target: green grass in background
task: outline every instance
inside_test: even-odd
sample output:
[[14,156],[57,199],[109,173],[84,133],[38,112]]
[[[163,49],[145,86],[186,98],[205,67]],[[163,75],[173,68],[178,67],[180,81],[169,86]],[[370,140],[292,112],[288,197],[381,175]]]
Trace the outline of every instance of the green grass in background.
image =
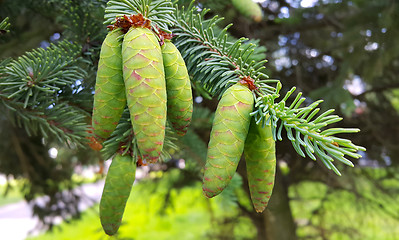
[[[138,240],[147,240],[151,239],[164,240],[183,240],[215,239],[210,236],[221,236],[225,235],[241,240],[254,239],[256,234],[255,229],[248,218],[237,216],[238,210],[233,204],[229,204],[223,197],[219,197],[209,200],[203,197],[201,183],[197,182],[191,185],[178,189],[171,189],[171,185],[179,176],[178,170],[162,175],[161,181],[153,180],[147,180],[134,185],[128,202],[125,211],[122,224],[116,236],[109,237],[103,233],[98,215],[98,204],[83,213],[82,219],[73,222],[69,224],[63,223],[52,231],[36,237],[29,238],[29,240],[76,240],[80,239],[91,240],[109,239]],[[233,219],[235,221],[227,221]]]
[[7,192],[7,194],[5,194],[7,187],[7,185],[6,184],[2,185],[0,185],[0,207],[8,204],[15,203],[19,201],[23,200],[23,198],[22,194],[19,190],[18,184],[20,184],[18,181],[14,180],[13,180],[9,182],[10,186],[11,186]]
[[[157,179],[142,181],[134,186],[126,210],[118,236],[108,237],[103,233],[98,216],[98,205],[84,212],[82,219],[68,224],[63,223],[52,232],[36,237],[29,240],[73,240],[77,239],[94,240],[104,239],[143,240],[153,239],[162,240],[169,240],[223,239],[228,236],[232,239],[244,240],[256,239],[255,227],[247,217],[241,216],[234,202],[237,197],[237,188],[232,191],[226,190],[219,196],[209,200],[203,197],[200,183],[186,183],[181,189],[176,189],[171,186],[181,176],[177,170],[165,174],[161,173],[153,174]],[[325,184],[314,182],[304,182],[290,187],[289,192],[293,214],[298,227],[297,232],[299,239],[322,240],[399,240],[399,221],[386,212],[399,213],[399,196],[382,198],[367,180],[358,177],[355,182],[361,187],[363,196],[376,197],[378,205],[366,199],[361,199],[354,194],[348,191],[329,189]],[[382,184],[399,189],[399,179],[386,179]],[[241,199],[243,193],[238,191],[241,204],[250,204],[247,199]],[[378,204],[382,204],[388,210],[382,211]],[[378,169],[372,169],[373,173],[378,173]]]
[[[357,195],[350,191],[342,190],[337,190],[331,191],[324,183],[310,182],[303,182],[290,188],[289,195],[292,200],[291,205],[294,217],[298,227],[297,232],[299,239],[324,240],[399,240],[399,219],[394,217],[399,214],[399,196],[385,196],[378,194],[378,190],[373,188],[369,181],[363,178],[357,178],[355,184],[362,190],[361,194],[363,197]],[[399,190],[399,181],[396,179],[391,179],[386,182]],[[371,172],[378,173],[379,169],[372,169]]]

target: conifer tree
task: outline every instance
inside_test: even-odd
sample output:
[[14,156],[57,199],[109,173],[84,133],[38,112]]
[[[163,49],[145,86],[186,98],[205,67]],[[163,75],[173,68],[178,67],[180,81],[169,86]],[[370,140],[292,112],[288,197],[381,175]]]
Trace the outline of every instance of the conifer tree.
[[[249,103],[248,126],[242,130],[244,137],[240,139],[244,145],[250,121],[258,127],[270,129],[270,134],[261,140],[277,142],[286,139],[290,141],[294,150],[301,156],[321,163],[337,175],[341,175],[337,162],[353,167],[352,159],[360,158],[358,151],[366,151],[363,147],[354,144],[339,134],[357,133],[358,128],[329,127],[343,119],[329,110],[319,111],[322,100],[310,101],[293,87],[289,89],[283,88],[284,80],[270,79],[268,65],[264,53],[265,49],[254,39],[232,37],[230,30],[231,25],[223,25],[223,19],[212,13],[231,5],[230,1],[206,1],[202,4],[192,1],[179,1],[174,5],[171,1],[159,0],[113,0],[109,1],[93,0],[74,1],[70,0],[56,1],[6,1],[0,3],[11,11],[1,11],[0,17],[10,15],[0,23],[1,43],[8,44],[23,31],[14,19],[21,14],[15,4],[20,4],[26,8],[27,18],[36,11],[40,12],[40,21],[52,20],[52,28],[59,29],[60,39],[54,40],[45,47],[27,49],[24,53],[0,55],[0,123],[2,137],[9,139],[0,143],[0,171],[11,177],[23,177],[29,180],[25,187],[25,198],[30,201],[43,193],[51,198],[44,208],[37,205],[36,212],[45,222],[48,215],[78,216],[77,195],[68,195],[69,199],[61,193],[65,188],[71,190],[74,186],[71,177],[77,164],[91,164],[111,158],[116,155],[130,155],[134,164],[142,164],[142,160],[153,161],[151,153],[144,153],[139,133],[146,127],[141,125],[136,126],[134,120],[138,115],[132,115],[132,106],[141,100],[127,98],[127,106],[118,120],[115,129],[108,137],[100,138],[92,132],[92,110],[96,76],[102,42],[107,34],[107,29],[122,28],[124,32],[123,39],[136,39],[136,35],[130,38],[130,24],[134,24],[137,16],[142,15],[146,33],[136,33],[141,36],[152,34],[160,45],[169,40],[177,47],[186,66],[194,94],[215,103],[222,102],[229,106],[239,106],[244,100],[231,101],[223,99],[224,93],[231,94],[233,86],[238,84],[249,92]],[[176,150],[187,147],[185,155],[194,155],[200,159],[202,168],[205,164],[204,148],[197,150],[200,135],[189,129],[186,136],[177,138],[173,124],[160,123],[166,132],[159,161],[168,161]],[[210,114],[203,109],[194,107],[192,129],[196,127],[195,120]],[[53,145],[64,152],[63,157],[51,158],[45,153]],[[210,136],[216,145],[228,145],[229,138],[216,138],[216,133]],[[57,206],[57,201],[63,201],[68,207],[49,212],[52,206]],[[122,58],[132,53],[122,45]],[[233,124],[226,129],[214,129],[226,132],[235,130]],[[129,92],[133,92],[136,86],[128,86],[124,75],[125,83]],[[234,156],[239,162],[243,150]],[[71,160],[72,155],[79,157],[77,163]],[[211,11],[203,6],[217,6]],[[226,156],[230,154],[221,150],[219,154]],[[228,112],[224,119],[233,116]],[[134,108],[138,113],[142,109]],[[161,108],[166,111],[166,105]]]

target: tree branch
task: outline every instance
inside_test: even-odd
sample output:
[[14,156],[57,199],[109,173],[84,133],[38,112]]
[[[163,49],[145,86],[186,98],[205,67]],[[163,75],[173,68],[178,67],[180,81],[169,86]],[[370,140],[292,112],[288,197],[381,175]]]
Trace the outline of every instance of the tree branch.
[[19,140],[17,136],[16,135],[15,130],[13,131],[11,131],[11,140],[14,146],[15,152],[17,155],[20,162],[22,171],[24,176],[29,179],[31,175],[32,169],[29,168],[29,161],[22,148]]
[[357,98],[364,99],[364,96],[370,93],[378,93],[390,90],[397,88],[399,88],[399,83],[397,82],[386,85],[375,87],[371,89],[367,90],[360,94],[353,97]]

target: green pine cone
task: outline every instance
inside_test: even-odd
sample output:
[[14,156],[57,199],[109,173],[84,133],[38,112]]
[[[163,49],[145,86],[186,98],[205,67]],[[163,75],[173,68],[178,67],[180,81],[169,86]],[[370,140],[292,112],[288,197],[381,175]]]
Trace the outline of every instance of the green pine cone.
[[217,108],[214,119],[209,143],[204,175],[203,180],[203,192],[209,198],[218,195],[229,183],[235,172],[244,148],[244,144],[248,131],[250,123],[250,114],[253,110],[254,98],[252,92],[245,86],[238,83],[228,88],[222,96]]
[[101,140],[108,138],[115,129],[121,117],[123,111],[126,105],[126,98],[122,70],[122,55],[121,57],[122,46],[121,42],[118,38],[123,34],[120,30],[115,30],[108,33],[101,47],[100,58],[98,66],[95,89],[92,119],[93,133],[102,139]]
[[189,124],[190,124],[193,110],[193,100],[190,80],[185,63],[178,49],[169,40],[165,40],[165,44],[161,47],[162,51],[165,74],[167,93],[167,115],[170,122],[178,135],[182,136],[186,134]]
[[276,174],[276,156],[275,143],[273,139],[271,126],[262,127],[262,126],[256,124],[254,119],[252,119],[247,138],[245,142],[244,153],[245,160],[247,164],[248,181],[252,202],[255,208],[256,212],[263,212],[267,206],[273,190],[275,174]]
[[255,21],[255,22],[259,22],[262,20],[263,16],[262,10],[260,6],[252,0],[232,0],[232,3],[237,10],[244,16]]
[[104,187],[103,193],[101,198],[99,210],[101,223],[106,234],[113,235],[117,232],[120,226],[126,203],[129,197],[135,178],[136,164],[130,155],[123,156],[118,153],[113,159],[107,174]]
[[163,146],[165,134],[165,129],[167,109],[166,103],[167,99],[164,69],[161,49],[157,39],[153,32],[145,28],[131,28],[126,34],[122,45],[123,75],[126,88],[127,102],[136,139],[139,150],[145,159],[150,162],[156,162],[160,156]]

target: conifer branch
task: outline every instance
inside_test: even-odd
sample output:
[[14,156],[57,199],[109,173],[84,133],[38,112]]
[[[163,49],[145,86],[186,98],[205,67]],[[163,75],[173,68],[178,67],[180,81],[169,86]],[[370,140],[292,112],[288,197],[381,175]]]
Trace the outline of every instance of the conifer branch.
[[76,145],[83,147],[87,141],[85,138],[87,137],[87,131],[89,127],[86,122],[86,117],[80,109],[72,107],[64,103],[55,105],[47,105],[47,107],[41,106],[41,108],[31,109],[26,109],[23,103],[10,100],[0,94],[0,104],[6,107],[7,111],[5,113],[8,118],[20,128],[24,128],[29,136],[40,135],[47,139],[55,139],[70,146]]
[[[328,125],[341,121],[340,116],[332,115],[333,109],[318,115],[320,100],[301,108],[304,99],[299,92],[291,105],[286,107],[286,102],[296,88],[289,91],[281,101],[276,102],[282,85],[279,80],[270,79],[265,73],[265,60],[255,59],[254,54],[259,52],[259,46],[245,38],[231,41],[231,37],[227,32],[231,24],[220,30],[217,25],[223,19],[217,16],[205,20],[208,9],[197,9],[193,3],[186,9],[173,8],[171,1],[153,0],[110,0],[107,5],[105,17],[105,24],[113,24],[117,18],[124,15],[141,14],[151,22],[154,32],[159,28],[165,31],[171,31],[175,36],[173,41],[180,51],[185,61],[194,85],[215,97],[219,97],[231,85],[243,79],[250,79],[254,85],[253,92],[256,100],[253,114],[258,124],[272,126],[274,140],[282,140],[282,128],[286,130],[288,138],[300,156],[308,156],[315,161],[317,156],[328,168],[340,174],[332,161],[337,160],[353,167],[353,163],[344,156],[359,158],[357,151],[366,149],[355,145],[349,140],[337,137],[339,133],[356,133],[359,129],[331,128]],[[13,61],[0,63],[5,66],[0,68],[0,96],[2,103],[14,113],[25,128],[46,135],[46,128],[61,140],[68,142],[81,142],[84,136],[73,133],[84,133],[85,126],[83,119],[71,119],[65,109],[72,106],[66,104],[56,104],[63,90],[73,85],[76,81],[85,77],[87,73],[78,64],[82,61],[79,56],[80,48],[74,44],[64,41],[47,49],[35,50]],[[105,143],[104,153],[106,157],[111,157],[117,150],[124,149],[139,158],[127,110],[114,133]],[[177,148],[172,142],[173,136],[168,133],[165,146],[172,148]],[[59,115],[60,122],[55,123],[51,117]],[[23,111],[16,111],[17,107]],[[46,114],[50,118],[43,118]],[[60,137],[64,134],[65,138]]]
[[279,92],[282,87],[280,81],[269,79],[262,71],[267,60],[259,61],[250,60],[251,54],[255,51],[256,45],[248,45],[243,47],[245,38],[239,39],[234,42],[228,42],[227,27],[220,31],[218,35],[214,34],[216,25],[221,19],[216,16],[208,20],[204,20],[207,9],[197,13],[195,7],[191,6],[189,11],[183,11],[176,10],[176,22],[174,26],[173,33],[177,35],[175,42],[187,64],[188,69],[194,80],[199,79],[202,85],[215,96],[220,95],[228,87],[242,78],[247,77],[255,80],[256,89],[254,93],[256,100],[255,109],[252,114],[258,124],[268,125],[272,126],[274,140],[282,140],[281,134],[283,126],[286,130],[288,138],[299,155],[303,157],[308,156],[314,160],[318,157],[328,169],[333,170],[337,175],[341,175],[333,163],[334,159],[340,161],[349,166],[354,166],[344,155],[357,159],[361,157],[356,151],[366,151],[363,147],[355,145],[349,140],[334,136],[340,133],[356,133],[359,129],[332,128],[324,129],[329,125],[343,120],[338,115],[331,115],[332,109],[316,117],[319,110],[318,105],[321,101],[317,101],[306,107],[300,107],[304,100],[300,93],[289,107],[285,106],[286,101],[295,90],[295,88],[288,92],[282,101],[275,103],[275,99],[279,97]]
[[360,146],[353,144],[350,140],[337,137],[334,135],[342,133],[355,133],[361,130],[354,128],[327,128],[328,125],[341,121],[343,119],[336,115],[330,115],[335,111],[331,109],[321,114],[317,115],[320,109],[316,107],[323,101],[316,101],[308,106],[300,107],[305,100],[302,96],[302,93],[298,93],[296,97],[290,106],[286,106],[286,102],[295,90],[295,87],[288,92],[280,102],[276,103],[275,100],[279,97],[280,85],[279,83],[276,94],[261,96],[256,99],[255,110],[252,114],[255,118],[256,122],[265,126],[271,124],[274,140],[282,140],[282,132],[283,126],[287,133],[287,136],[296,151],[300,156],[304,157],[308,156],[315,161],[317,156],[328,169],[332,170],[338,175],[342,175],[334,164],[335,159],[349,166],[354,167],[353,163],[345,157],[345,155],[356,159],[362,157],[356,151],[365,151],[366,149]]
[[[123,151],[123,155],[127,153],[131,155],[136,159],[142,158],[142,157],[138,149],[134,134],[133,129],[130,118],[130,114],[128,108],[126,108],[123,113],[121,118],[116,128],[110,137],[103,143],[104,147],[101,151],[105,159],[109,159],[117,152],[121,150]],[[160,162],[171,158],[168,150],[172,149],[177,150],[178,148],[174,142],[176,140],[175,133],[167,125],[164,143],[164,147],[162,153],[160,157]]]
[[0,93],[4,96],[15,101],[24,102],[24,108],[32,107],[44,101],[54,101],[51,99],[56,99],[63,89],[72,86],[76,81],[85,77],[86,73],[81,67],[77,66],[82,59],[78,57],[80,53],[80,47],[66,41],[62,41],[56,45],[52,44],[48,49],[39,48],[29,52],[8,64],[4,67],[0,69]]
[[268,60],[256,61],[250,57],[256,50],[256,44],[248,43],[248,38],[241,38],[233,42],[228,41],[229,37],[227,31],[231,25],[229,25],[220,31],[216,26],[223,19],[217,16],[207,20],[203,20],[205,15],[210,9],[205,9],[200,12],[193,6],[189,6],[189,10],[177,9],[175,15],[175,22],[173,32],[176,36],[174,43],[179,49],[187,64],[188,70],[193,77],[194,81],[200,81],[204,87],[213,95],[219,95],[232,84],[240,80],[241,78],[248,77],[254,80],[265,94],[271,94],[275,92],[275,88],[268,84],[278,82],[276,81],[264,81],[269,77],[262,71],[265,69],[264,65]]
[[[73,41],[81,44],[85,44],[83,51],[85,51],[85,54],[92,54],[86,50],[90,50],[95,46],[92,46],[94,42],[101,42],[103,39],[106,32],[101,23],[103,18],[105,3],[98,1],[89,1],[85,0],[81,1],[64,0],[56,2],[57,8],[62,12],[62,17],[60,21],[64,27],[63,36]],[[94,49],[96,51],[100,49]]]
[[0,37],[3,33],[4,34],[9,32],[9,30],[8,30],[11,24],[8,22],[9,18],[7,17],[1,21],[0,24]]
[[165,31],[169,32],[168,27],[173,21],[172,14],[174,11],[170,0],[135,0],[112,0],[107,3],[107,7],[105,11],[105,24],[113,24],[117,17],[121,17],[124,15],[131,16],[129,15],[142,14],[146,18],[151,20],[151,24],[154,29],[158,29],[154,26],[156,26]]
[[46,139],[54,137],[59,141],[71,145],[77,144],[83,146],[87,134],[88,126],[86,122],[87,113],[80,109],[71,106],[67,103],[58,103],[60,97],[66,91],[72,92],[75,82],[82,79],[86,76],[86,72],[81,67],[82,60],[79,56],[80,52],[80,47],[67,41],[61,41],[57,45],[53,44],[46,49],[39,48],[27,53],[15,60],[5,60],[0,63],[0,103],[8,110],[7,114],[11,121],[20,127],[24,128],[29,135],[41,135]]
[[327,126],[342,120],[338,115],[331,115],[332,109],[316,117],[319,110],[318,105],[323,101],[317,101],[306,107],[300,107],[305,100],[299,93],[291,105],[286,107],[286,102],[295,89],[290,90],[278,104],[274,101],[280,96],[279,92],[282,86],[280,81],[271,79],[264,73],[266,60],[257,61],[252,58],[252,54],[258,50],[256,44],[248,43],[248,39],[244,38],[229,42],[230,37],[227,32],[231,24],[220,30],[216,25],[223,19],[217,16],[209,19],[204,19],[209,9],[196,9],[193,1],[187,10],[176,7],[173,16],[168,16],[173,8],[167,7],[165,12],[153,10],[154,14],[147,12],[155,1],[149,5],[147,0],[136,1],[130,0],[112,0],[107,8],[106,23],[111,23],[117,16],[141,13],[157,24],[151,17],[165,15],[165,21],[161,24],[171,25],[172,32],[176,37],[172,40],[183,56],[194,85],[207,91],[214,97],[219,97],[231,85],[243,79],[250,79],[254,86],[253,92],[256,99],[255,109],[252,114],[258,124],[268,125],[272,126],[274,140],[282,140],[281,132],[284,127],[287,132],[287,136],[296,151],[303,157],[308,156],[315,161],[317,156],[327,167],[340,176],[340,173],[333,163],[334,159],[353,167],[352,162],[344,157],[361,158],[357,151],[365,151],[363,147],[355,145],[349,140],[334,136],[341,133],[356,133],[359,129],[327,128]]

